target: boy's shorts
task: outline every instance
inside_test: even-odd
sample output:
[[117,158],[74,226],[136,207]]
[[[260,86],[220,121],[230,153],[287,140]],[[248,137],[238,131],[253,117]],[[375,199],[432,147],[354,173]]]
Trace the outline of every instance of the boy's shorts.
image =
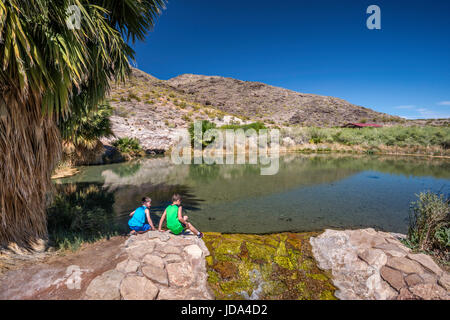
[[144,225],[140,227],[136,226],[129,226],[130,228],[131,229],[138,232],[139,231],[146,231],[150,229],[151,228],[149,224],[144,224]]

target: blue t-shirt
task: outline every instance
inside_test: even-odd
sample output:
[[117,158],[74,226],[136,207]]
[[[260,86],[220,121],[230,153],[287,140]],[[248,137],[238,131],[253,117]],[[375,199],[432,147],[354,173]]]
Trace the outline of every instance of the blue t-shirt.
[[135,212],[131,219],[129,220],[128,225],[130,226],[137,227],[141,227],[145,224],[146,218],[145,210],[148,208],[145,206],[141,206],[135,210]]

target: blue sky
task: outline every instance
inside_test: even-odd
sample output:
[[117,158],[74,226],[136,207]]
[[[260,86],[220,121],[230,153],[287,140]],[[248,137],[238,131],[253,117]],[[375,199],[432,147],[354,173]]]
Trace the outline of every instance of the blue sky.
[[[297,91],[338,97],[375,110],[410,118],[450,117],[450,1],[426,0],[338,0],[280,0],[276,1],[254,0],[171,0],[146,41],[134,44],[137,67],[161,79],[168,79],[184,73],[225,76],[250,81],[257,81]],[[374,4],[381,8],[381,30],[370,30],[366,27],[367,7]]]

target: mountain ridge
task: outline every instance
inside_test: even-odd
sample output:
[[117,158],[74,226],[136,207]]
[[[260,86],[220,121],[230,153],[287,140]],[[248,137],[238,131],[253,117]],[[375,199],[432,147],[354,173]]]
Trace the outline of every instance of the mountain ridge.
[[386,126],[399,125],[437,125],[448,124],[448,119],[441,120],[408,120],[352,104],[344,99],[299,92],[253,81],[245,81],[227,77],[183,74],[164,81],[133,67],[131,76],[124,82],[111,84],[111,90],[108,99],[114,111],[111,119],[113,131],[117,137],[137,137],[145,148],[155,150],[166,150],[172,143],[179,131],[185,129],[195,120],[208,120],[219,126],[227,124],[262,122],[269,128],[300,126],[306,127],[311,126],[326,127],[341,126],[350,122],[377,123]]

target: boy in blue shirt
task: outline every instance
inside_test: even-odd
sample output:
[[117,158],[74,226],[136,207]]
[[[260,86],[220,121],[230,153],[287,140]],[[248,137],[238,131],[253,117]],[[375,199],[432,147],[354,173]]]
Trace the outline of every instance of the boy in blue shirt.
[[[131,230],[130,234],[132,235],[138,233],[145,233],[150,229],[155,231],[155,228],[150,217],[151,198],[145,197],[142,200],[142,206],[138,208],[130,214],[131,218],[128,222],[128,224]],[[145,222],[147,218],[148,223]]]

